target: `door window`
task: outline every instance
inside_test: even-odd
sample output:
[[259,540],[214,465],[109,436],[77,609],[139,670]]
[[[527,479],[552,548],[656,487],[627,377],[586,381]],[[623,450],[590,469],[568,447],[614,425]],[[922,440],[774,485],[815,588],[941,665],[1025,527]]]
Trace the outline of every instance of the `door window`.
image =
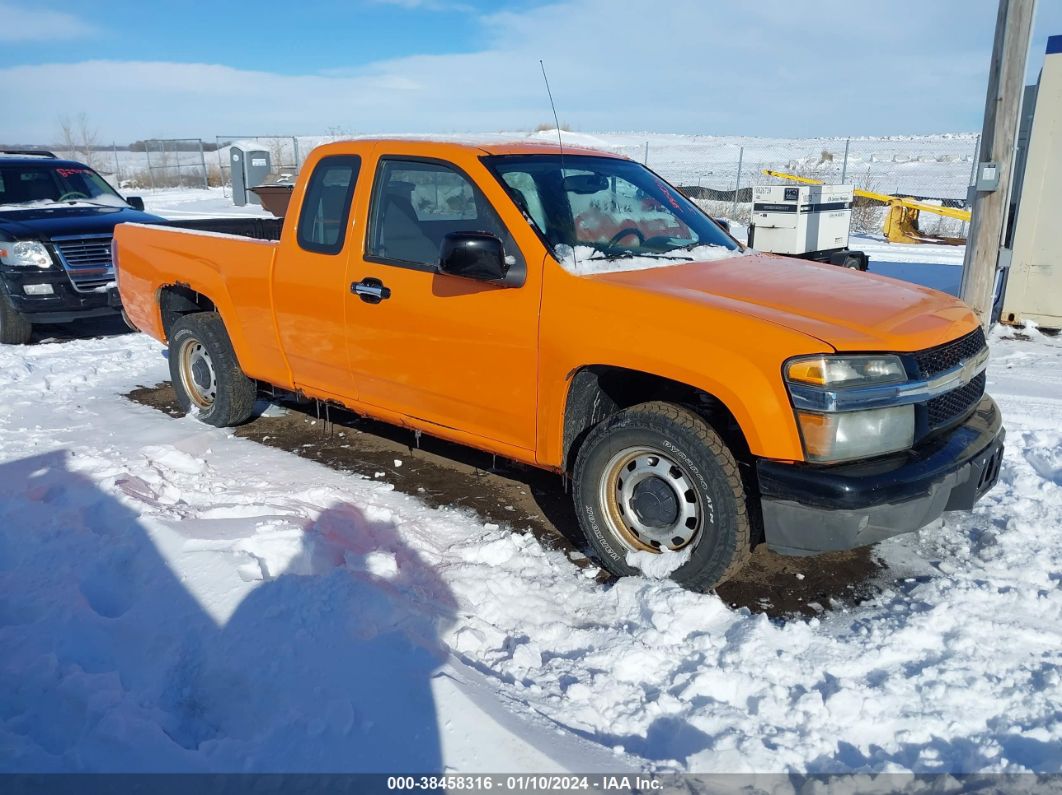
[[297,233],[298,244],[305,250],[326,254],[338,254],[343,248],[349,213],[360,164],[360,158],[352,155],[339,155],[321,158],[310,179],[300,212]]
[[452,166],[438,162],[383,159],[378,169],[370,221],[370,237],[366,253],[382,260],[417,268],[432,269],[437,264],[442,240],[448,233],[474,231],[491,233],[499,237],[508,255],[516,256],[518,252],[505,227],[491,206],[469,178]]

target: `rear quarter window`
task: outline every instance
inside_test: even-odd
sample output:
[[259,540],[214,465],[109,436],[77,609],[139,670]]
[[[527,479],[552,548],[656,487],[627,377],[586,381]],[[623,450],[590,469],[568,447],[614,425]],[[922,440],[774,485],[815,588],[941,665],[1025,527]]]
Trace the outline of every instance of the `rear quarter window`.
[[297,241],[300,247],[309,251],[325,254],[337,254],[343,249],[352,200],[361,162],[360,157],[352,155],[336,155],[323,158],[316,166],[308,184],[300,212],[297,230]]

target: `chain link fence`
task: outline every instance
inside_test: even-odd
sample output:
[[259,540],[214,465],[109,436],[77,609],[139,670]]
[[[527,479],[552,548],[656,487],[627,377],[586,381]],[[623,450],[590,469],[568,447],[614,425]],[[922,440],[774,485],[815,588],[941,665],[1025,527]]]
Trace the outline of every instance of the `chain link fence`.
[[146,167],[144,171],[130,177],[141,187],[147,187],[153,190],[160,188],[208,188],[209,178],[203,143],[200,138],[174,138],[172,139],[148,139],[140,142],[144,156]]

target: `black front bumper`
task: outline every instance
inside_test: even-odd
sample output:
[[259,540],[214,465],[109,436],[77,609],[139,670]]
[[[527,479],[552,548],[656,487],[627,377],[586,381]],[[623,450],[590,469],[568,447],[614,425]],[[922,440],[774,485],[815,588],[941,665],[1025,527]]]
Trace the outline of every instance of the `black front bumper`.
[[[75,290],[66,273],[58,268],[43,270],[26,268],[15,271],[4,269],[0,274],[0,287],[9,298],[14,308],[33,323],[62,323],[80,319],[114,315],[121,312],[121,303],[116,287],[96,292],[82,292]],[[54,294],[46,296],[31,296],[26,294],[23,287],[28,284],[50,284]]]
[[791,464],[762,460],[757,465],[766,540],[769,549],[783,554],[804,555],[866,546],[895,535],[915,531],[949,511],[969,510],[996,483],[1002,461],[1005,432],[997,405],[986,395],[964,423],[908,452],[873,460],[826,466]]

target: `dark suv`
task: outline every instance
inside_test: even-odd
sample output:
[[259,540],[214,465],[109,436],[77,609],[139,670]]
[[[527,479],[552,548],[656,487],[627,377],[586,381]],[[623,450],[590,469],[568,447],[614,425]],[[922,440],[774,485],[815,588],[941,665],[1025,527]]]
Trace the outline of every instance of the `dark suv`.
[[114,283],[111,243],[114,227],[121,222],[164,223],[162,218],[143,212],[143,201],[137,197],[122,198],[96,171],[79,162],[60,159],[48,151],[0,150],[0,344],[19,344],[28,342],[33,323],[64,323],[78,319],[121,313],[121,305]]

